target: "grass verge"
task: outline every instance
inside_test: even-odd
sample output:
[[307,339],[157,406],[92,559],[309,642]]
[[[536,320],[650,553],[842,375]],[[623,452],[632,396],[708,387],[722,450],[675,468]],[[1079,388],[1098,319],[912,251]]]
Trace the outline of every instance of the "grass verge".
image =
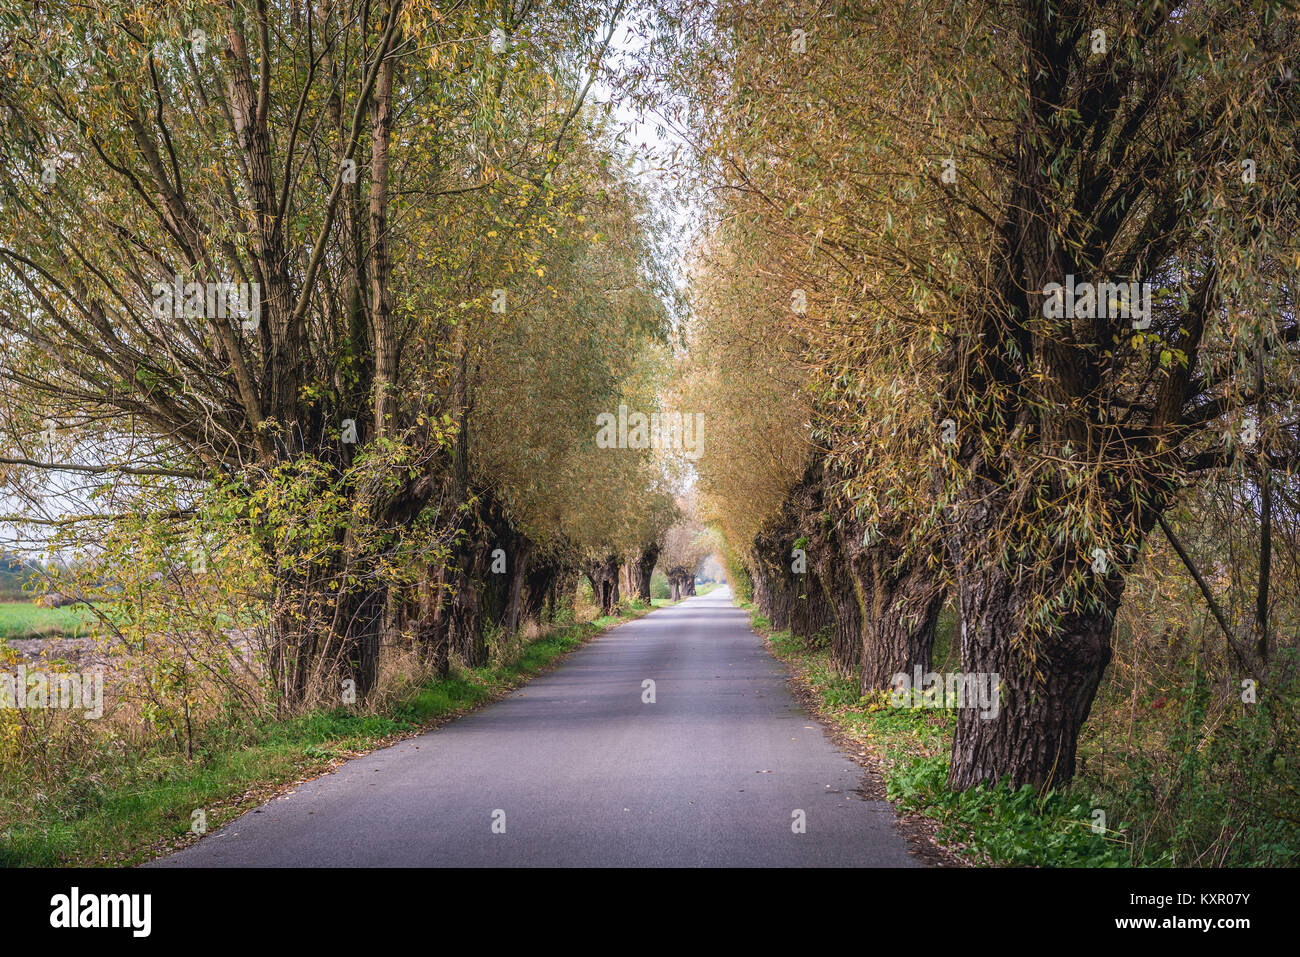
[[209,832],[270,798],[290,784],[319,776],[350,758],[425,730],[493,701],[554,665],[562,656],[614,626],[648,613],[653,608],[633,606],[621,614],[563,626],[522,647],[513,660],[494,667],[455,670],[447,679],[435,681],[380,713],[362,713],[341,709],[256,724],[240,730],[216,729],[191,761],[178,754],[135,754],[121,750],[100,763],[113,774],[92,774],[57,801],[38,801],[36,813],[0,832],[0,866],[119,866],[137,863],[167,853],[198,839],[189,829],[201,809]]
[[[753,626],[810,697],[821,718],[872,755],[884,780],[889,800],[902,810],[920,814],[936,822],[935,840],[974,864],[1021,866],[1127,866],[1130,853],[1119,833],[1124,823],[1097,821],[1102,830],[1094,830],[1093,800],[1078,793],[1052,791],[1039,796],[1031,788],[979,787],[956,794],[946,787],[955,711],[892,705],[889,691],[862,697],[855,680],[835,673],[827,647],[808,644],[788,631],[773,632],[769,622],[747,603],[740,606],[750,612]],[[942,671],[948,654],[952,628],[950,621],[936,642],[935,670]]]

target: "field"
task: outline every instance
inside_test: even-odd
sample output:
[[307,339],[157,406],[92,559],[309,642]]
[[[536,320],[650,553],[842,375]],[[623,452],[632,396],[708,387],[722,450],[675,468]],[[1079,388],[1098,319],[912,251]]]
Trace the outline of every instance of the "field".
[[40,608],[29,602],[0,602],[0,639],[14,639],[48,637],[76,637],[87,634],[94,617],[89,609],[82,607]]

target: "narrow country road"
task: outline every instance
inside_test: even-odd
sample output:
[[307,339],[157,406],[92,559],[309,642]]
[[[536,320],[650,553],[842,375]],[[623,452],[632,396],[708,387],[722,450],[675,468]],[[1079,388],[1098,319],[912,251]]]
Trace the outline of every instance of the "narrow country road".
[[[232,822],[190,848],[152,863],[161,866],[916,866],[887,803],[859,796],[862,770],[836,747],[787,690],[785,668],[768,654],[725,588],[621,625],[570,655],[559,667],[488,707],[430,732],[355,760]],[[653,680],[654,703],[643,703],[645,679]],[[795,834],[796,811],[802,811],[807,828]]]

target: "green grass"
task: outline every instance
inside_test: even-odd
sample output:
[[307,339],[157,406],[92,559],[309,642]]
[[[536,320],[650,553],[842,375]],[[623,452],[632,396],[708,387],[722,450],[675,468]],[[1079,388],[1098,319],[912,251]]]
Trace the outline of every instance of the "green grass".
[[656,569],[652,574],[651,583],[651,592],[652,598],[664,599],[668,599],[671,593],[671,589],[666,576],[660,571]]
[[[746,604],[756,630],[765,637],[774,655],[788,664],[813,695],[821,716],[876,755],[890,800],[902,808],[939,821],[938,840],[976,862],[1000,865],[1121,867],[1131,860],[1127,845],[1117,837],[1125,823],[1109,821],[1109,831],[1094,833],[1092,826],[1093,799],[1075,792],[1035,794],[1031,788],[979,787],[961,793],[950,792],[946,785],[955,712],[939,709],[891,706],[888,691],[862,697],[855,679],[836,673],[827,648],[808,648],[804,640],[786,631],[772,633],[770,623]],[[951,670],[953,620],[949,615],[940,619],[934,656],[935,670]]]
[[29,602],[0,602],[0,640],[49,637],[76,637],[89,634],[94,620],[93,612],[84,606],[56,608],[40,608]]
[[338,709],[286,720],[261,722],[241,730],[216,723],[206,731],[193,761],[180,755],[114,751],[104,743],[100,770],[64,782],[66,791],[34,805],[36,810],[0,833],[0,866],[118,865],[136,863],[165,852],[188,834],[195,809],[204,809],[209,832],[263,801],[279,786],[327,770],[331,761],[384,745],[397,736],[415,731],[488,702],[540,673],[563,655],[609,627],[644,614],[649,609],[633,608],[621,615],[561,628],[524,646],[513,661],[494,667],[456,670],[446,679],[432,682],[380,715]]

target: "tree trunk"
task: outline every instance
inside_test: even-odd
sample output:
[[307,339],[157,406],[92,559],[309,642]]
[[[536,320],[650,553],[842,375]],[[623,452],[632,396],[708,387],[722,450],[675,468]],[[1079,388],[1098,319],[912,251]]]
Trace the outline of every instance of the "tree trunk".
[[341,677],[355,679],[357,699],[364,699],[375,687],[379,672],[379,661],[388,591],[383,588],[354,589],[339,595],[334,630],[338,637],[342,655]]
[[642,547],[637,557],[629,565],[632,581],[632,585],[636,597],[647,604],[652,601],[651,586],[652,576],[659,552],[659,547],[656,542]]
[[1060,624],[1036,660],[1043,679],[1037,682],[1011,654],[1022,626],[1016,618],[1026,603],[1001,569],[965,573],[960,584],[963,670],[979,674],[997,673],[1002,679],[1002,698],[996,717],[984,716],[981,710],[967,706],[959,710],[948,784],[957,791],[1009,777],[1012,788],[1027,784],[1041,790],[1066,784],[1075,773],[1077,740],[1110,657],[1114,609],[1090,616],[1070,616]]
[[[392,96],[396,58],[388,57],[380,63],[371,104],[372,116],[369,213],[369,261],[370,265],[372,340],[374,352],[374,388],[375,437],[387,437],[391,432],[397,400],[396,383],[399,349],[390,284],[390,267],[388,231],[388,177],[391,133],[393,124]],[[394,0],[389,0],[389,11]]]
[[594,602],[600,611],[601,616],[616,615],[619,602],[619,557],[611,552],[600,561],[590,562],[584,570],[592,586]]
[[444,677],[449,673],[450,659],[450,643],[447,622],[445,586],[447,568],[441,565],[436,572],[426,576],[420,587],[419,614],[416,625],[416,641],[425,662],[433,667],[438,675]]
[[462,570],[458,572],[455,582],[455,592],[451,599],[450,635],[452,648],[468,668],[476,668],[485,665],[488,659],[485,633],[482,627],[482,619],[478,591],[472,578]]
[[[970,677],[998,676],[1002,687],[999,705],[991,711],[967,706],[959,709],[948,784],[956,791],[1008,778],[1013,788],[1028,784],[1040,790],[1065,785],[1075,773],[1077,740],[1111,656],[1110,637],[1123,589],[1123,568],[1118,562],[1071,585],[1069,562],[1056,563],[1056,573],[1048,578],[1027,575],[1021,566],[1009,573],[996,558],[980,547],[956,548],[964,542],[995,542],[992,530],[1006,505],[1006,492],[978,495],[973,492],[957,505],[960,519],[950,533],[950,554],[954,556],[960,613],[962,669]],[[1058,618],[1034,636],[1025,623],[1039,619],[1026,610],[1041,604],[1046,594],[1068,604]],[[1132,527],[1143,531],[1156,520],[1151,510],[1130,516]]]
[[824,642],[829,643],[834,629],[833,608],[827,600],[823,586],[816,575],[810,573],[805,575],[792,605],[790,629],[793,634],[803,638],[807,647],[819,646]]
[[513,634],[520,627],[524,612],[524,590],[529,565],[532,560],[534,548],[527,540],[521,539],[516,542],[515,559],[509,570],[508,600],[503,621],[503,628],[507,634]]
[[[857,542],[851,550],[853,572],[860,581],[858,592],[861,601],[862,633],[860,684],[861,693],[891,688],[897,674],[913,675],[918,666],[925,674],[931,667],[936,624],[945,597],[931,561],[935,555],[906,555],[901,547],[889,541],[878,541],[864,548]],[[901,528],[890,531],[890,538],[902,536]]]
[[576,609],[576,600],[577,572],[570,568],[559,568],[551,581],[547,596],[547,616],[549,621],[556,621],[563,604],[567,599],[568,606],[571,611]]
[[269,669],[280,699],[279,706],[290,708],[305,700],[312,666],[316,658],[315,640],[318,632],[314,625],[304,621],[304,607],[307,590],[304,583],[282,575],[277,578],[271,614],[271,632],[269,638]]
[[559,574],[559,568],[546,558],[532,557],[526,570],[521,602],[520,623],[530,618],[539,619],[545,615],[553,619],[553,586]]
[[665,574],[670,584],[670,600],[677,601],[695,594],[694,585],[694,575],[692,571],[680,566],[676,566],[665,569]]
[[815,563],[817,580],[827,607],[831,626],[831,643],[830,647],[832,666],[838,675],[857,677],[864,647],[864,616],[859,600],[859,592],[845,540],[856,533],[851,524],[846,527],[837,526],[830,529],[815,544],[809,559]]
[[[791,572],[789,566],[776,563],[765,557],[758,562],[759,571],[756,576],[756,598],[759,602],[759,610],[768,620],[773,631],[783,631],[790,627],[796,592],[794,579],[798,577]],[[761,589],[757,585],[757,580],[761,580]]]
[[765,564],[757,560],[748,568],[752,587],[752,600],[759,613],[770,621],[772,603],[767,570]]

